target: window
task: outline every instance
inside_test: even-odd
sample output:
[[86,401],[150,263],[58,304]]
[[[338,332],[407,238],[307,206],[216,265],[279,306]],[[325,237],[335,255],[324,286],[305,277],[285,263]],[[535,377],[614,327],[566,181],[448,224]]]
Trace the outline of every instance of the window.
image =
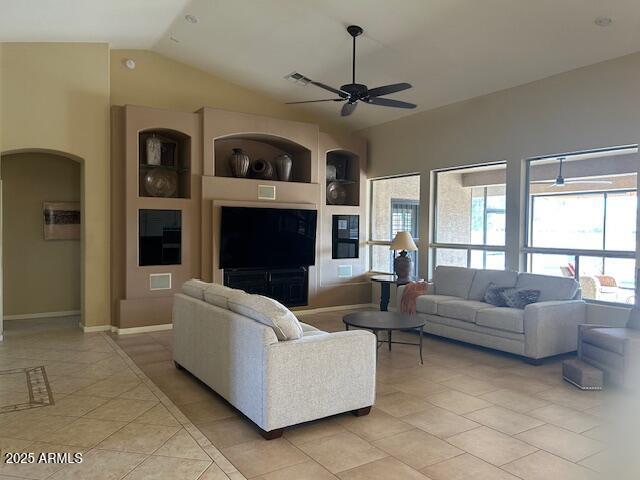
[[612,151],[603,151],[530,160],[527,166],[528,185],[526,265],[529,272],[551,275],[575,277],[580,283],[583,297],[588,300],[631,304],[635,303],[636,284],[635,279],[637,204],[637,157],[635,148]]
[[[393,273],[393,253],[389,248],[390,243],[398,232],[403,231],[410,232],[415,241],[419,241],[419,213],[420,179],[419,174],[371,180],[371,223],[369,243],[370,247],[370,270],[376,272]],[[414,262],[414,277],[417,277],[418,252],[410,252]]]
[[503,162],[494,164],[434,172],[435,187],[434,194],[435,212],[433,228],[433,240],[430,246],[433,253],[433,266],[446,265],[493,269],[505,269],[505,218],[506,202],[505,198],[506,166]]

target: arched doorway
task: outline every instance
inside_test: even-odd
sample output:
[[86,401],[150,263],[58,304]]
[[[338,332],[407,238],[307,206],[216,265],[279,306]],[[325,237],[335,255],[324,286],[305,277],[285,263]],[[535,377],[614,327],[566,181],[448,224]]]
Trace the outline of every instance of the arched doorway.
[[57,322],[78,323],[81,318],[82,253],[80,215],[82,166],[79,158],[61,152],[38,150],[22,150],[2,153],[0,157],[0,177],[2,189],[1,205],[2,221],[0,252],[2,256],[2,313],[0,321],[5,320],[4,325],[0,324],[0,335],[7,327],[19,329],[30,321],[29,325],[55,318]]

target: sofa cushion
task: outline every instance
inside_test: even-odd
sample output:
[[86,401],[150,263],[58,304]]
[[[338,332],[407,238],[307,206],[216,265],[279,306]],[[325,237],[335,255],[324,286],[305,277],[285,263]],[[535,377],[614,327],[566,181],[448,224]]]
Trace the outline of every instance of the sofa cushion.
[[516,285],[517,288],[525,289],[540,290],[541,293],[538,302],[570,300],[574,299],[579,288],[579,284],[575,279],[567,277],[550,276],[527,273],[519,273]]
[[515,287],[518,277],[518,272],[499,270],[476,270],[468,296],[468,299],[472,300],[483,301],[486,291],[491,284],[498,287]]
[[584,331],[582,335],[583,342],[599,347],[605,350],[617,353],[623,355],[626,341],[631,341],[640,342],[640,331],[623,328],[591,328]]
[[437,266],[434,273],[435,295],[445,295],[458,297],[467,300],[476,270],[462,267],[444,266]]
[[213,285],[213,284],[204,282],[198,279],[192,279],[185,282],[182,286],[182,292],[186,295],[200,300],[204,300],[204,291]]
[[475,322],[477,312],[491,307],[491,305],[477,301],[457,299],[459,300],[452,300],[440,303],[437,307],[437,313],[439,316],[443,316],[469,322]]
[[416,311],[419,313],[433,314],[437,314],[437,308],[438,304],[444,302],[454,300],[458,300],[459,298],[454,296],[440,295],[433,295],[429,294],[427,295],[423,295],[418,297],[416,301]]
[[298,320],[292,312],[283,305],[273,299],[259,295],[248,294],[242,291],[238,291],[229,297],[228,302],[230,310],[250,318],[273,328],[277,338],[281,341],[300,339],[303,335],[303,329]]
[[210,284],[208,288],[204,292],[204,300],[208,303],[225,309],[229,309],[228,302],[229,297],[240,290],[230,288],[223,285],[217,284]]
[[520,309],[504,307],[493,307],[479,311],[476,316],[476,324],[482,326],[518,333],[524,333],[524,310]]

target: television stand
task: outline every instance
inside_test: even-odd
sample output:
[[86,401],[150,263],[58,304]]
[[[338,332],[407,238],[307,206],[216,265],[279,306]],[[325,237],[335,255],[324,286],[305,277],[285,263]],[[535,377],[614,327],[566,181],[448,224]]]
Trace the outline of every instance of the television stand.
[[243,290],[250,293],[263,295],[274,299],[288,307],[304,306],[308,304],[308,267],[297,267],[299,268],[273,269],[224,269],[224,285]]

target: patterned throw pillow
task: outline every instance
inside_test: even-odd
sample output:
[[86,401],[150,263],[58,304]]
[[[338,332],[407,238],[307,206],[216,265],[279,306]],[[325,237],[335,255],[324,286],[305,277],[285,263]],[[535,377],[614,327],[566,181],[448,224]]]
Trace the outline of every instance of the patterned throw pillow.
[[508,288],[501,292],[501,294],[507,307],[520,309],[524,309],[529,304],[537,302],[541,294],[540,290],[528,289]]
[[498,307],[503,307],[507,306],[506,301],[502,294],[506,290],[513,288],[514,287],[510,287],[498,286],[493,283],[489,283],[484,296],[484,302]]

